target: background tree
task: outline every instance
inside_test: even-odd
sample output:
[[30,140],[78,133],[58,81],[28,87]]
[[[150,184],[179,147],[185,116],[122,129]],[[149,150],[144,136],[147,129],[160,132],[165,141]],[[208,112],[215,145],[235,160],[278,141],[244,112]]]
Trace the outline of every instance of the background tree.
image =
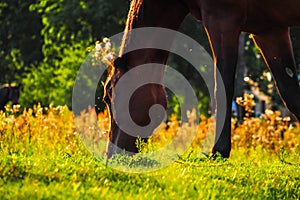
[[121,31],[127,11],[127,1],[106,1],[100,0],[89,2],[73,0],[63,0],[59,1],[43,0],[27,5],[28,12],[33,13],[41,17],[42,27],[40,31],[40,36],[42,39],[42,47],[41,51],[43,56],[43,60],[39,62],[34,62],[28,63],[26,72],[22,74],[22,81],[24,88],[23,94],[21,97],[21,103],[25,105],[30,106],[39,102],[43,105],[47,105],[51,103],[58,105],[66,104],[71,107],[71,98],[72,90],[76,73],[81,64],[84,60],[88,53],[86,49],[96,41],[105,36],[109,36]]
[[19,82],[22,75],[26,70],[25,66],[29,66],[34,63],[37,64],[43,59],[43,55],[41,50],[43,42],[42,37],[40,33],[42,29],[42,23],[40,15],[29,10],[29,6],[37,0],[29,0],[25,1],[21,0],[1,0],[0,5],[0,75],[0,83],[13,82]]
[[[97,0],[93,1],[73,0],[1,0],[0,5],[0,75],[0,84],[11,82],[22,82],[24,87],[21,96],[21,105],[30,106],[39,102],[45,105],[52,103],[56,105],[67,104],[70,108],[72,90],[77,70],[88,54],[86,49],[97,41],[123,31],[129,6],[129,0]],[[238,78],[242,74],[247,74],[266,94],[271,96],[274,105],[282,105],[273,85],[266,77],[268,71],[258,50],[254,45],[248,34],[244,35],[245,46],[240,48],[243,52],[244,61],[242,61],[246,73],[242,69],[238,68]],[[186,77],[194,88],[200,100],[199,107],[201,113],[207,111],[210,104],[206,87],[201,77],[185,60],[172,54],[168,61],[170,66],[174,67]],[[179,30],[197,41],[211,54],[210,46],[203,27],[192,16],[188,16]],[[298,65],[300,62],[300,29],[292,29],[291,34]],[[176,109],[176,101],[170,96],[171,105]],[[241,89],[235,93],[239,96]],[[98,96],[102,96],[100,88]],[[241,82],[242,78],[236,81]]]

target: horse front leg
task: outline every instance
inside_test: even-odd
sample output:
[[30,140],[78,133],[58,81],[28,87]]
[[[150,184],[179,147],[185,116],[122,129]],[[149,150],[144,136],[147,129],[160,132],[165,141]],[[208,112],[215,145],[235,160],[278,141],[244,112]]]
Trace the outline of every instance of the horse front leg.
[[299,104],[300,96],[300,89],[298,80],[297,76],[296,65],[294,57],[292,45],[289,32],[289,28],[282,28],[284,29],[273,30],[266,33],[254,35],[253,38],[256,43],[260,48],[268,67],[272,73],[275,80],[275,83],[280,95],[286,106],[300,121],[300,102]]
[[[230,156],[231,146],[231,123],[232,103],[234,91],[235,74],[238,54],[238,45],[240,30],[238,25],[234,25],[235,23],[230,20],[207,20],[204,24],[208,34],[213,52],[215,68],[215,100],[216,122],[216,134],[215,143],[213,149],[213,154],[214,156],[218,151],[223,157],[227,158]],[[226,94],[223,93],[224,89],[221,87],[225,87]],[[225,116],[220,113],[224,113],[225,110]],[[219,73],[216,73],[218,69]]]

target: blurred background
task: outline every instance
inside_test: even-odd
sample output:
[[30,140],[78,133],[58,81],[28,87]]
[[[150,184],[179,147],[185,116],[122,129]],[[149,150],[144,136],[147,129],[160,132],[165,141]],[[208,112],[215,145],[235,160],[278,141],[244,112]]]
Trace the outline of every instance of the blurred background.
[[[7,83],[22,84],[22,89],[19,102],[22,107],[31,107],[39,102],[42,106],[55,105],[66,105],[71,109],[72,90],[77,71],[88,54],[88,48],[94,45],[96,41],[101,40],[105,37],[109,37],[122,31],[125,23],[130,1],[126,0],[97,0],[91,1],[69,0],[0,0],[0,85]],[[277,93],[271,76],[258,50],[254,45],[249,35],[244,33],[240,37],[239,59],[237,71],[236,88],[235,96],[240,97],[246,92],[255,95],[256,106],[254,115],[259,116],[268,107],[276,110],[280,109],[284,112],[283,105]],[[193,71],[192,67],[184,60],[175,55],[171,55],[168,64],[182,73],[192,84],[199,98],[199,110],[206,115],[210,114],[208,110],[210,103],[206,87],[199,74]],[[197,40],[211,54],[208,41],[203,26],[189,15],[182,25],[180,31]],[[291,34],[294,45],[297,67],[300,63],[300,30],[292,29]],[[178,100],[169,94],[170,108],[176,112]],[[98,108],[102,110],[104,105],[99,102]],[[101,88],[96,96],[102,96]],[[237,113],[239,109],[234,107]]]

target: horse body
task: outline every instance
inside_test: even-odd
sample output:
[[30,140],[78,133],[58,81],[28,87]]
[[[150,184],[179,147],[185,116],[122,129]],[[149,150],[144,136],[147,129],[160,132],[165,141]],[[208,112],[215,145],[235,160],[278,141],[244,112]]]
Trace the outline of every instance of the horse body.
[[[292,113],[300,120],[300,105],[298,102],[300,98],[300,88],[298,83],[296,66],[289,31],[289,27],[294,26],[300,26],[300,14],[297,9],[300,7],[300,1],[286,0],[288,1],[272,0],[180,0],[133,0],[129,14],[122,46],[119,57],[115,62],[116,71],[111,81],[108,81],[109,87],[113,89],[120,77],[133,67],[147,63],[156,63],[165,64],[168,57],[168,53],[163,51],[152,49],[147,49],[137,50],[124,55],[123,52],[129,45],[135,42],[134,38],[130,38],[128,32],[132,29],[142,27],[162,27],[177,30],[188,13],[191,13],[197,20],[202,21],[209,38],[214,59],[215,69],[218,69],[222,77],[215,80],[215,94],[216,120],[217,124],[216,131],[221,134],[216,141],[213,149],[213,153],[218,152],[225,157],[229,157],[231,148],[231,103],[233,98],[235,74],[238,54],[238,48],[239,36],[242,31],[252,34],[253,39],[260,49],[269,68],[273,75],[278,90],[285,104]],[[133,103],[130,109],[135,112],[131,113],[132,118],[138,120],[138,125],[144,125],[149,123],[148,111],[152,104],[160,104],[166,107],[166,100],[164,88],[156,85],[148,85],[139,89],[132,98]],[[111,142],[121,148],[133,152],[137,152],[135,145],[135,137],[129,136],[117,127],[116,122],[112,119],[110,137]],[[222,121],[221,117],[218,113],[218,104],[225,98],[219,92],[221,80],[224,84],[226,92],[226,115],[224,125],[217,122]],[[159,33],[155,33],[144,43],[154,41],[159,37]],[[108,147],[108,157],[117,152]],[[113,105],[114,97],[110,99],[111,105]],[[111,90],[109,96],[113,97],[113,90]],[[164,69],[157,73],[164,74]],[[118,115],[118,113],[111,113],[111,115]],[[153,78],[158,75],[154,73]],[[169,36],[171,41],[173,36]]]
[[298,9],[300,5],[300,1],[286,0],[288,1],[272,0],[254,0],[250,1],[246,0],[242,0],[238,1],[232,0],[211,1],[207,0],[196,0],[192,1],[188,0],[184,0],[190,12],[194,17],[200,21],[205,20],[210,17],[219,17],[219,19],[223,20],[229,17],[237,16],[242,23],[236,25],[240,26],[241,30],[249,33],[254,34],[258,33],[278,27],[296,26],[300,26],[300,15]]
[[300,6],[300,1],[295,1],[291,0],[283,1],[278,0],[272,1],[268,0],[264,0],[260,1],[259,0],[248,3],[247,10],[247,17],[245,25],[242,30],[249,33],[256,34],[261,33],[268,30],[280,27],[285,27],[300,26],[300,15],[298,11],[298,7]]

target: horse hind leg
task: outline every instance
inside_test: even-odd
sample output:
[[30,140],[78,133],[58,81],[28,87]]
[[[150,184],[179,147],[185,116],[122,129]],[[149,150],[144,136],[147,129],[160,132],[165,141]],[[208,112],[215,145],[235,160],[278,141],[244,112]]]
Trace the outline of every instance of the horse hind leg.
[[254,41],[260,49],[263,55],[268,67],[272,73],[275,80],[275,84],[286,107],[300,120],[300,102],[299,104],[300,96],[300,89],[298,80],[295,60],[293,52],[292,44],[289,31],[289,28],[284,28],[286,29],[273,30],[263,34],[258,34],[253,36]]

